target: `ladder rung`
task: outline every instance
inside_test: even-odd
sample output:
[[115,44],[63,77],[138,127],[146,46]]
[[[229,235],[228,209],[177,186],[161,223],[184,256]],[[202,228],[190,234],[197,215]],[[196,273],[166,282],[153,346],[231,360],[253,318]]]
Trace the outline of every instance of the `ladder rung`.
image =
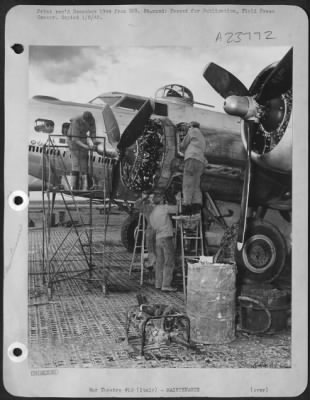
[[200,234],[199,236],[195,236],[189,235],[189,236],[185,234],[183,234],[184,239],[185,238],[199,239],[201,238]]
[[197,262],[200,256],[194,256],[184,255],[184,259],[185,258],[197,259]]

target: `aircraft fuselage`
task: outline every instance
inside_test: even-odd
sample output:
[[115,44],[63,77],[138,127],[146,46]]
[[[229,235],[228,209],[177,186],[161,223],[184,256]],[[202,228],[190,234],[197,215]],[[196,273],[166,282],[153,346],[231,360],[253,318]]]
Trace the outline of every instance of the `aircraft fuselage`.
[[[69,123],[71,118],[81,115],[86,110],[91,111],[95,118],[97,131],[97,140],[105,143],[106,154],[104,157],[95,152],[91,155],[93,172],[97,182],[105,182],[107,190],[111,189],[113,169],[117,161],[117,152],[114,145],[108,141],[102,111],[102,104],[85,104],[66,102],[42,96],[38,96],[30,100],[29,115],[29,128],[30,132],[29,151],[29,175],[38,179],[42,179],[42,173],[50,173],[51,183],[58,183],[62,176],[71,174],[71,157],[66,138],[62,133],[63,123]],[[155,110],[152,119],[169,120],[175,127],[181,122],[199,121],[201,125],[201,130],[207,142],[207,154],[208,164],[203,175],[201,184],[202,190],[210,192],[217,200],[240,202],[242,190],[243,176],[246,160],[246,154],[241,136],[241,127],[240,118],[173,100],[160,99],[155,101]],[[277,200],[290,189],[290,180],[286,175],[273,173],[258,166],[256,181],[253,186],[251,204],[266,204]],[[145,102],[146,98],[122,93],[118,95],[118,101],[110,106],[120,127],[121,134],[136,114],[139,108],[139,102]],[[182,159],[177,150],[177,128],[173,137],[169,142],[170,150],[170,159],[179,159],[179,172],[182,172]],[[140,194],[128,190],[121,180],[117,192],[118,197],[123,200],[135,200]],[[39,121],[53,121],[54,125],[52,133],[41,132],[34,128]],[[166,162],[163,174],[171,175],[170,166]],[[137,150],[135,145],[128,150],[134,157]],[[47,160],[53,165],[48,172],[46,168]],[[54,144],[42,149],[48,140]],[[44,158],[44,152],[50,152]],[[42,167],[45,161],[45,169]]]

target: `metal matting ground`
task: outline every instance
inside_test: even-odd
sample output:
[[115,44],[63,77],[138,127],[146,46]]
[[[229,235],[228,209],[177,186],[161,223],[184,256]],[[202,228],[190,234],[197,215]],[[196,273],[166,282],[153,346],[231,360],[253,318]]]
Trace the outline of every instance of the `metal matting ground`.
[[[140,275],[139,271],[133,272],[131,278],[128,274],[131,256],[122,246],[119,240],[120,215],[112,216],[103,256],[103,228],[97,225],[93,232],[95,254],[94,259],[96,266],[93,276],[99,280],[87,281],[87,272],[79,279],[66,279],[55,284],[52,300],[48,301],[47,291],[42,278],[42,229],[29,229],[29,362],[31,368],[79,367],[108,368],[149,368],[153,367],[186,368],[287,368],[291,366],[291,355],[290,330],[271,335],[249,335],[237,330],[236,340],[228,344],[216,345],[196,345],[192,350],[176,344],[164,345],[159,348],[146,346],[144,358],[140,354],[141,339],[138,332],[131,328],[130,333],[130,346],[125,339],[126,314],[129,308],[137,305],[136,294],[146,295],[149,303],[159,303],[170,304],[184,312],[184,305],[182,289],[175,293],[164,293],[155,289],[152,284],[146,282],[141,288],[139,284]],[[72,254],[73,260],[65,264],[68,278],[74,271],[87,268],[82,257],[77,256],[78,249]],[[67,228],[53,228],[53,236],[59,242],[67,233]],[[100,282],[106,273],[108,277],[108,294],[104,295]],[[68,247],[76,238],[73,232],[68,239]]]

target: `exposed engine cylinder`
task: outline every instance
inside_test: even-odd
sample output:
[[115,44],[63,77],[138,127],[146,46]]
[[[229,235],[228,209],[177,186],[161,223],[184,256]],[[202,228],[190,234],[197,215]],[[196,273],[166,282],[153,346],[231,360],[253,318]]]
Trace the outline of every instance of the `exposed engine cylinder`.
[[121,176],[123,184],[130,190],[138,192],[153,192],[156,188],[165,190],[168,187],[172,173],[171,170],[171,163],[176,155],[176,149],[175,128],[171,121],[166,117],[161,119],[150,119],[144,128],[142,134],[131,148],[127,149],[121,164]]
[[[277,147],[277,146],[281,141],[285,134],[291,117],[292,107],[292,89],[290,89],[280,95],[272,99],[266,100],[260,104],[261,111],[260,122],[257,130],[253,139],[253,146],[252,150],[259,155],[267,154]],[[266,79],[276,65],[275,63],[262,70],[251,86],[250,91],[252,94],[259,93]]]
[[274,149],[281,140],[287,128],[290,119],[292,107],[292,90],[289,90],[278,98],[272,99],[266,102],[263,107],[263,114],[253,142],[253,149],[256,153],[261,154],[267,153]]
[[164,131],[160,120],[149,120],[148,124],[144,127],[143,134],[138,139],[134,148],[128,149],[126,155],[122,161],[121,172],[122,180],[129,190],[148,192],[152,190],[155,186],[159,177],[165,144],[165,140]]

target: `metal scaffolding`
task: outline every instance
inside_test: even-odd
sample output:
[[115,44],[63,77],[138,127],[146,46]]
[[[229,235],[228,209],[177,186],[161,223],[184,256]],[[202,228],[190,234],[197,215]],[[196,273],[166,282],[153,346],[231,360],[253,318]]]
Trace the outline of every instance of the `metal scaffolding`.
[[[42,156],[42,178],[43,230],[43,244],[42,248],[43,264],[43,283],[47,286],[48,299],[52,298],[56,284],[61,281],[72,279],[80,279],[99,282],[104,293],[106,292],[107,280],[107,275],[105,271],[104,255],[107,229],[111,204],[107,194],[107,185],[110,186],[110,170],[106,168],[105,149],[105,137],[95,137],[103,142],[102,171],[103,178],[101,187],[93,185],[89,190],[73,190],[68,179],[70,172],[70,161],[68,166],[68,157],[70,158],[70,151],[66,145],[56,144],[54,139],[63,135],[49,135],[48,139],[43,147]],[[98,199],[102,202],[103,206],[104,233],[102,251],[95,251],[93,240],[93,202]],[[58,231],[58,238],[53,237],[54,206],[56,198],[58,194],[69,218],[68,227],[61,236]],[[93,181],[93,150],[88,151],[88,175]],[[88,209],[88,221],[82,213],[85,204]],[[94,255],[97,259],[102,252],[100,266],[95,264]],[[77,197],[86,198],[85,203],[82,207]],[[95,274],[94,269],[103,269],[103,274]],[[65,147],[68,151],[62,151]]]

